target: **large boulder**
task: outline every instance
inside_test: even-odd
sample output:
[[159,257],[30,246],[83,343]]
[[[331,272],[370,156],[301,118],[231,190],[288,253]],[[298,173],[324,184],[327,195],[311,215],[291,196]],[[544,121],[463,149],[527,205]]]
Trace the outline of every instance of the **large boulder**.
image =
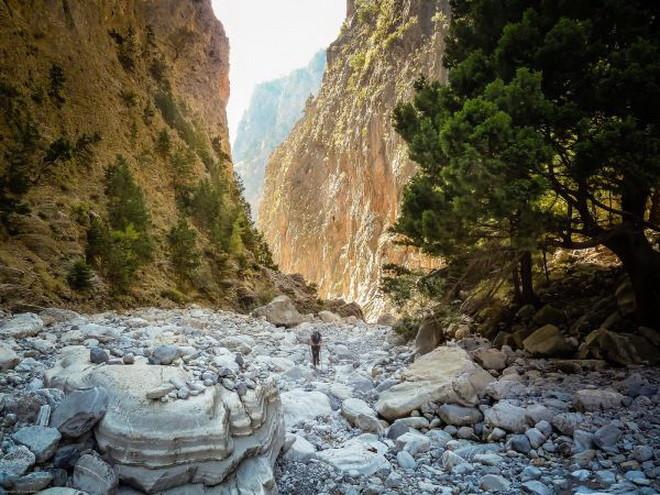
[[267,305],[259,307],[253,311],[253,315],[257,317],[263,317],[272,324],[278,326],[283,326],[289,328],[294,327],[300,324],[304,321],[304,317],[299,312],[289,297],[284,294],[275,298]]
[[451,403],[469,406],[476,405],[488,384],[494,380],[493,376],[473,362],[465,351],[458,347],[440,347],[417,359],[401,376],[401,382],[382,392],[376,405],[377,412],[387,419],[392,420],[407,416],[414,410],[430,402]]
[[0,371],[6,371],[13,368],[20,362],[20,358],[11,348],[1,345],[0,346]]
[[146,394],[166,383],[190,383],[194,378],[181,368],[136,362],[133,366],[91,366],[87,358],[88,351],[83,347],[65,348],[62,357],[47,374],[48,385],[62,387],[67,393],[87,387],[98,387],[108,392],[108,410],[94,429],[95,439],[106,460],[112,464],[121,482],[148,493],[159,492],[175,488],[177,493],[203,493],[207,486],[233,493],[274,494],[273,464],[284,442],[284,428],[282,411],[278,393],[273,380],[268,380],[239,393],[219,385],[208,387],[201,393],[186,400],[153,401]]
[[646,362],[650,364],[656,364],[660,362],[660,354],[656,345],[642,335],[638,335],[626,333],[617,333],[601,328],[590,333],[585,339],[580,349],[580,357],[592,357],[598,359],[603,359],[615,364],[624,366]]
[[61,435],[57,429],[40,426],[28,426],[20,429],[14,433],[13,437],[14,441],[27,447],[35,456],[37,463],[42,463],[47,461],[54,455],[61,437]]
[[0,336],[8,338],[21,339],[19,338],[33,337],[40,333],[44,326],[43,322],[39,316],[33,313],[21,313],[23,314],[18,314],[0,324]]
[[493,427],[497,427],[509,432],[516,433],[524,433],[529,426],[527,416],[527,411],[523,408],[504,401],[500,401],[485,412],[485,423]]
[[328,396],[319,391],[313,391],[294,390],[281,393],[281,399],[283,406],[285,423],[289,428],[305,422],[313,420],[319,417],[328,416],[332,414],[332,408]]
[[353,425],[365,432],[378,433],[382,432],[383,428],[376,416],[375,412],[366,402],[361,399],[353,398],[348,398],[343,401],[341,407],[342,415]]
[[51,426],[57,428],[60,432],[66,436],[74,438],[80,437],[91,430],[107,411],[108,403],[108,396],[105,390],[99,387],[93,387],[86,389],[72,391],[57,407],[54,411],[50,421]]
[[583,389],[576,392],[575,401],[574,405],[576,410],[581,411],[593,412],[608,409],[617,408],[621,406],[624,398],[620,393],[610,390]]
[[550,324],[559,325],[565,321],[566,317],[564,312],[550,305],[545,305],[535,313],[533,317],[533,321],[536,325],[540,326],[544,326]]
[[332,466],[338,471],[343,474],[356,473],[359,475],[367,477],[381,471],[389,472],[391,469],[391,465],[384,455],[388,450],[387,446],[379,441],[370,434],[366,434],[347,441],[341,448],[329,449],[319,452],[315,455],[319,460]]
[[430,352],[446,341],[446,336],[444,332],[444,326],[438,318],[429,317],[422,321],[417,333],[415,341],[415,349],[418,354],[422,355]]
[[565,356],[571,354],[576,350],[569,340],[564,337],[558,327],[552,324],[548,324],[535,331],[523,341],[523,346],[526,351],[536,356],[546,357],[557,356]]

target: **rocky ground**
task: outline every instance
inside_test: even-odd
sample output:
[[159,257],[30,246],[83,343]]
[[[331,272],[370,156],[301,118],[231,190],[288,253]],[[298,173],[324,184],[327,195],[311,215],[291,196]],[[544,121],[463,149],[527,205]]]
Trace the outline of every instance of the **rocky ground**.
[[[280,391],[286,435],[274,471],[280,494],[404,494],[432,493],[463,494],[488,492],[546,494],[591,493],[654,494],[660,490],[660,374],[658,368],[635,366],[615,368],[601,360],[559,360],[530,358],[524,351],[494,350],[485,341],[469,336],[415,359],[412,345],[397,343],[390,327],[365,324],[353,317],[340,319],[327,311],[292,328],[278,327],[261,318],[195,308],[184,310],[145,310],[84,316],[61,310],[49,310],[38,315],[7,316],[0,325],[0,425],[2,436],[0,467],[0,493],[35,493],[48,487],[71,486],[88,493],[137,493],[119,483],[126,478],[126,463],[107,441],[113,438],[108,424],[116,421],[112,392],[106,414],[102,395],[85,399],[86,409],[72,414],[71,407],[71,364],[56,360],[66,346],[84,346],[83,380],[95,384],[123,374],[142,384],[139,406],[163,404],[163,408],[209,406],[198,402],[215,393],[227,406],[235,443],[240,429],[259,439],[261,424],[255,426],[254,403],[267,402],[264,383],[274,382]],[[321,368],[311,368],[307,338],[317,328],[324,338]],[[275,483],[264,478],[259,487],[245,488],[240,493],[273,493]],[[155,388],[149,383],[151,370],[174,375]],[[268,435],[270,452],[279,450],[277,420]],[[241,400],[247,416],[229,407]],[[282,414],[263,408],[261,416]],[[50,495],[77,493],[50,489]],[[136,385],[120,387],[128,396]],[[195,491],[166,491],[170,493],[200,493],[198,484]],[[154,484],[153,493],[166,493]],[[105,419],[89,432],[104,413]]]

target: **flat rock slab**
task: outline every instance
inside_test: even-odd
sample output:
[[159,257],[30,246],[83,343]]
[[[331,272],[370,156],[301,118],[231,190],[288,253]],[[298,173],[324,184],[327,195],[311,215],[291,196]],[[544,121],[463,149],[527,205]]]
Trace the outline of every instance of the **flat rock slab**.
[[284,420],[288,429],[292,427],[319,417],[328,416],[332,414],[332,408],[328,396],[321,392],[317,391],[313,391],[309,392],[301,390],[293,390],[281,394],[281,398],[284,411]]
[[476,405],[485,388],[494,380],[493,376],[472,361],[469,356],[464,350],[457,347],[440,347],[416,360],[402,375],[402,382],[393,386],[380,394],[376,407],[377,412],[387,419],[392,420],[407,416],[414,410],[430,402],[451,403],[469,406]]

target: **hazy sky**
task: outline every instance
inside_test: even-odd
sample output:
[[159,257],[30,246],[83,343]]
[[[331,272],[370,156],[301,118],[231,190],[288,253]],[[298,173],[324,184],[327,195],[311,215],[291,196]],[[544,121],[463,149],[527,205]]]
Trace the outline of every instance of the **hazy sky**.
[[213,6],[217,17],[222,21],[230,41],[230,67],[231,96],[228,109],[230,136],[233,143],[240,118],[247,107],[255,85],[287,74],[293,70],[305,66],[319,49],[326,47],[337,37],[346,12],[346,0],[213,0]]

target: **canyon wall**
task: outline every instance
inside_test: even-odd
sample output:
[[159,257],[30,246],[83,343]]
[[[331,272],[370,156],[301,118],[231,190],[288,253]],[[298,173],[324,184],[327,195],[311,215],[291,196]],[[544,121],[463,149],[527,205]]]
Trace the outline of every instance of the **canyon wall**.
[[294,71],[284,77],[257,85],[251,98],[250,105],[242,117],[232,151],[236,171],[243,181],[245,197],[251,207],[253,215],[258,214],[258,205],[262,195],[265,170],[270,155],[287,137],[296,123],[301,117],[310,98],[318,93],[325,68],[326,58],[325,49],[317,53],[306,67]]
[[328,50],[328,65],[319,95],[308,107],[303,118],[269,160],[259,218],[259,225],[272,249],[274,258],[283,271],[300,273],[317,285],[323,297],[341,297],[361,303],[372,318],[387,310],[387,304],[379,290],[382,266],[386,263],[398,263],[414,268],[430,268],[435,262],[397,244],[388,229],[395,222],[401,193],[416,168],[408,158],[405,145],[392,128],[391,115],[396,103],[412,97],[414,80],[421,75],[442,80],[446,77],[442,59],[449,9],[447,0],[365,0],[348,3],[348,15],[339,38]]
[[[159,305],[194,300],[232,306],[238,296],[235,288],[259,268],[249,243],[251,233],[242,213],[244,206],[234,184],[225,109],[229,95],[228,62],[229,45],[223,27],[212,11],[210,0],[6,0],[0,3],[0,136],[0,302],[3,306],[58,305],[91,309],[114,303]],[[67,282],[76,261],[89,259],[90,227],[98,220],[110,223],[107,173],[112,164],[125,163],[142,195],[148,214],[147,228],[152,244],[151,260],[132,275],[131,288],[119,294],[108,282],[113,269],[95,269],[90,288],[78,292]],[[171,230],[180,218],[187,222],[196,239],[196,248],[186,254],[199,256],[191,279],[183,282],[173,268]],[[211,217],[205,226],[199,219],[205,204],[215,205],[227,215],[224,228]],[[135,233],[132,224],[121,231],[111,231],[108,237],[119,250],[121,242],[132,242]],[[89,275],[78,271],[78,286]],[[115,265],[132,261],[114,259]]]

